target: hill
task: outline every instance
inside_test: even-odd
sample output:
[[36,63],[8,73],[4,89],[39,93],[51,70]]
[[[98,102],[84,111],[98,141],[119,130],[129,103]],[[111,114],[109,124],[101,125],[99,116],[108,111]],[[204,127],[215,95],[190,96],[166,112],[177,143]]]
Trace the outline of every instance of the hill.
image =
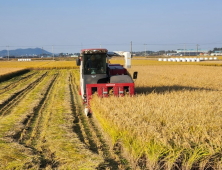
[[[43,50],[40,48],[28,48],[26,49],[21,49],[9,50],[9,56],[33,56],[40,55],[45,54],[43,55],[53,54],[45,50]],[[8,52],[7,50],[4,50],[0,51],[0,56],[5,57],[3,56],[8,56]]]

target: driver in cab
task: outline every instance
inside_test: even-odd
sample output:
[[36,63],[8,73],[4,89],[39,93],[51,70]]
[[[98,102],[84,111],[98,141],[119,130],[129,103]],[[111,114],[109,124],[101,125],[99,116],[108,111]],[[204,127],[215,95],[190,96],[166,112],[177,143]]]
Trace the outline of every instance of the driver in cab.
[[95,55],[93,55],[88,59],[87,63],[87,67],[89,71],[91,68],[97,68],[98,66],[98,61],[97,63]]
[[89,72],[92,74],[99,74],[104,72],[104,70],[101,61],[102,63],[101,59],[102,58],[98,56],[98,57],[95,55],[91,55],[88,59],[86,63],[86,67],[89,74]]

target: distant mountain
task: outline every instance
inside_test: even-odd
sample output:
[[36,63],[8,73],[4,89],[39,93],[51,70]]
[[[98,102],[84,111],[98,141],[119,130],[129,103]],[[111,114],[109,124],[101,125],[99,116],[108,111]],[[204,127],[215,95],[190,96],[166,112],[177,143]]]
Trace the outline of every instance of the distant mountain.
[[[29,56],[42,55],[42,54],[47,55],[53,54],[45,50],[43,50],[40,48],[29,48],[27,49],[23,49],[9,50],[9,56],[27,56],[25,55]],[[3,50],[1,51],[0,52],[0,57],[3,56],[8,56],[8,52],[7,50]]]

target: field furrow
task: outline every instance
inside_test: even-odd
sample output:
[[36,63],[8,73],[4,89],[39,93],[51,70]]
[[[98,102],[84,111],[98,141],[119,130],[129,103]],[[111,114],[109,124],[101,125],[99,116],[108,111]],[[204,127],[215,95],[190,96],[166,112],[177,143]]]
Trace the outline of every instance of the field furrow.
[[33,82],[29,84],[26,88],[19,91],[14,94],[8,99],[3,103],[0,106],[0,113],[1,117],[5,115],[10,113],[10,111],[13,107],[17,105],[18,101],[19,103],[22,97],[23,99],[23,95],[24,96],[34,88],[35,88],[35,87],[38,83],[42,81],[42,80],[47,74],[47,72],[46,72],[38,78]]
[[58,79],[52,89],[52,91],[46,106],[44,110],[44,114],[43,123],[40,127],[42,127],[40,138],[37,142],[36,147],[38,151],[42,152],[45,159],[49,161],[48,163],[46,162],[43,168],[68,167],[71,169],[81,169],[81,167],[89,167],[86,169],[93,169],[102,161],[101,156],[89,150],[85,142],[80,139],[78,134],[74,133],[73,127],[73,123],[75,120],[75,116],[73,113],[73,108],[71,100],[71,94],[69,82],[69,78],[70,72],[67,70],[61,70]]
[[100,169],[126,169],[130,167],[127,160],[123,158],[120,154],[115,154],[113,148],[112,148],[108,145],[109,141],[105,140],[100,128],[97,123],[99,123],[92,117],[87,118],[84,113],[83,109],[82,100],[79,95],[78,92],[79,88],[77,84],[79,84],[76,80],[79,76],[77,72],[73,71],[70,77],[70,80],[71,96],[73,96],[72,102],[75,106],[73,110],[75,112],[73,112],[75,116],[74,126],[74,130],[79,136],[81,138],[88,144],[90,150],[94,151],[103,156],[104,160],[97,168]]
[[90,146],[89,142],[87,138],[87,136],[84,129],[85,129],[80,113],[81,112],[81,108],[77,103],[76,99],[77,99],[75,92],[76,92],[74,88],[75,88],[75,85],[72,83],[74,83],[72,79],[73,78],[72,74],[70,74],[69,81],[70,94],[71,102],[72,111],[74,118],[74,122],[73,120],[74,125],[73,126],[73,130],[78,136],[81,141],[82,142],[88,146]]
[[[48,75],[44,70],[42,77],[37,84],[30,89],[30,91],[25,94],[13,109],[10,110],[11,114],[7,114],[0,119],[0,143],[1,147],[0,154],[0,169],[12,169],[16,168],[21,169],[27,169],[27,166],[36,169],[42,164],[41,154],[37,153],[35,149],[31,147],[27,147],[24,145],[22,145],[17,142],[20,137],[22,132],[26,128],[25,124],[26,125],[30,118],[34,113],[40,102],[46,92],[48,85],[51,81],[52,77],[51,70]],[[8,157],[12,157],[11,161],[7,161]]]
[[26,146],[30,146],[32,145],[32,141],[35,139],[37,134],[40,129],[39,128],[40,121],[44,121],[42,119],[43,110],[48,101],[49,96],[51,91],[51,89],[57,77],[56,73],[55,75],[52,76],[46,85],[47,90],[46,88],[44,95],[42,92],[43,97],[38,105],[35,109],[34,113],[30,116],[29,117],[26,124],[24,129],[21,134],[18,142],[25,143]]
[[[4,93],[0,94],[0,105],[1,105],[9,99],[15,94],[20,92],[21,91],[25,89],[32,83],[44,74],[47,72],[45,71],[34,71],[36,73],[33,76],[29,78],[25,81],[21,81],[21,82],[16,84],[16,86],[12,88],[8,88]],[[10,81],[4,82],[3,83],[2,82],[1,87],[5,87],[9,85],[14,82],[17,78],[13,79],[8,80]]]
[[23,82],[27,81],[27,80],[32,78],[36,73],[37,75],[37,72],[33,72],[35,73],[31,72],[30,74],[30,72],[26,74],[17,78],[17,79],[11,81],[13,82],[9,83],[5,83],[5,84],[1,86],[0,91],[0,95],[16,87]]
[[[71,99],[72,95],[69,82],[70,71],[66,70],[50,70],[45,76],[45,78],[41,81],[27,93],[23,94],[23,98],[17,104],[15,108],[11,109],[11,114],[7,114],[0,119],[0,144],[1,148],[0,153],[0,168],[6,168],[10,169],[15,167],[21,169],[27,169],[27,167],[37,169],[82,169],[94,169],[104,161],[101,155],[90,150],[85,142],[80,139],[78,134],[73,129],[73,123],[75,118],[73,110],[73,106],[77,107],[76,102],[72,102]],[[8,157],[14,157],[15,159],[7,163]],[[15,147],[10,149],[10,145]]]
[[[52,93],[52,89],[57,80],[57,79],[59,75],[58,73],[55,73],[54,77],[53,77],[51,82],[46,93],[44,97],[41,101],[39,106],[38,107],[40,108],[37,108],[36,112],[38,112],[38,116],[36,120],[35,124],[29,139],[26,143],[26,145],[36,145],[39,139],[40,140],[44,140],[44,138],[41,138],[41,134],[43,127],[43,122],[45,122],[45,120],[47,120],[46,123],[47,123],[49,119],[50,118],[46,119],[45,118],[43,113],[46,106],[49,102],[51,93]],[[31,143],[32,142],[34,143]]]
[[79,133],[76,128],[76,126],[80,125],[81,129],[81,132],[84,136],[85,143],[88,145],[89,149],[98,154],[99,152],[97,146],[95,142],[95,139],[88,125],[89,125],[85,116],[85,115],[82,114],[82,110],[81,103],[79,103],[78,98],[78,94],[75,83],[74,82],[74,78],[71,73],[70,79],[71,91],[71,96],[73,97],[72,104],[76,109],[74,110],[77,110],[73,112],[75,116],[74,127],[74,131],[75,129],[77,134]]

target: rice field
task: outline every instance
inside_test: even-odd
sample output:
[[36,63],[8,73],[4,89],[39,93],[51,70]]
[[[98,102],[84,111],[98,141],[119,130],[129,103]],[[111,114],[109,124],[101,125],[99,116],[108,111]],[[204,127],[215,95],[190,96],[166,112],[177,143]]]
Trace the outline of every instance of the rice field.
[[[160,65],[158,61],[138,59],[140,60],[132,60],[132,68],[128,69],[129,73],[138,72],[138,78],[135,82],[136,95],[132,97],[127,96],[118,98],[111,96],[107,98],[99,98],[94,95],[91,104],[93,115],[91,119],[84,116],[82,102],[78,93],[79,87],[79,70],[74,61],[60,61],[0,62],[1,70],[14,68],[10,71],[16,72],[22,69],[26,71],[7,78],[9,71],[1,75],[6,77],[0,84],[0,169],[151,169],[165,169],[169,170],[180,169],[184,170],[193,169],[222,169],[222,85],[222,67],[215,67],[214,63],[210,65],[167,63]],[[124,64],[122,60],[111,60],[111,63],[120,63]]]
[[94,114],[101,124],[104,130],[112,139],[113,145],[120,143],[125,149],[129,159],[134,168],[149,169],[208,169],[206,168],[218,169],[222,169],[222,88],[221,84],[222,80],[222,67],[216,67],[185,65],[180,65],[162,66],[135,66],[128,70],[131,73],[138,71],[138,80],[135,81],[137,95],[133,97],[126,96],[119,98],[110,97],[101,99],[95,96],[93,97],[92,106]]

